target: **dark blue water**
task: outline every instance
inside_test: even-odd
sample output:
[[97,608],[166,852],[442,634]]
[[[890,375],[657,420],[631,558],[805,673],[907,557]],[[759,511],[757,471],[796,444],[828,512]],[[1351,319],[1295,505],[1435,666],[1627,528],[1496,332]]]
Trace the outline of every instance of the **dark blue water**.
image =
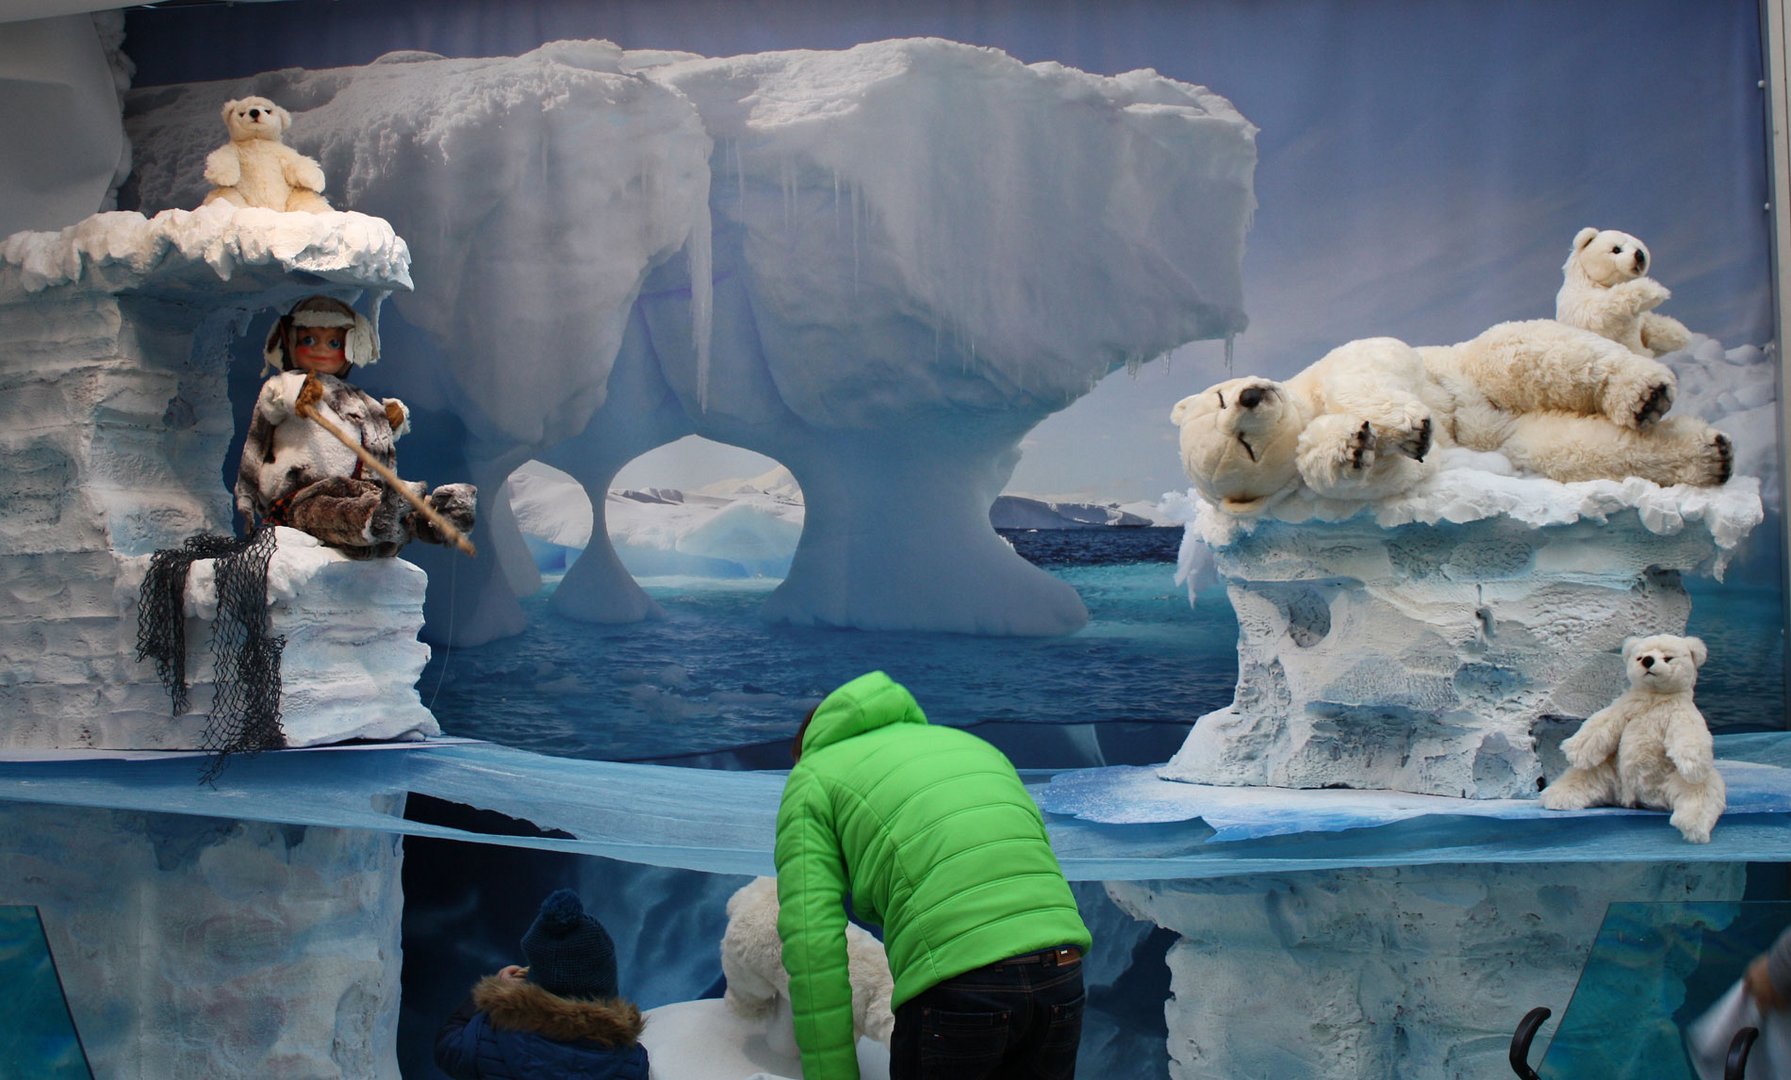
[[[829,690],[862,672],[880,667],[910,687],[934,721],[975,728],[1026,768],[1166,761],[1197,717],[1230,702],[1236,677],[1237,622],[1222,590],[1204,593],[1194,608],[1172,576],[1180,528],[1057,530],[1006,533],[1021,554],[1076,588],[1091,613],[1089,625],[1069,638],[1033,639],[766,626],[757,613],[775,581],[648,578],[641,583],[666,612],[666,619],[625,626],[597,626],[560,618],[548,608],[555,577],[524,604],[531,626],[521,636],[436,655],[418,685],[446,731],[561,756],[739,767],[786,766],[786,743],[807,710]],[[1705,637],[1712,651],[1698,690],[1699,703],[1713,728],[1784,727],[1782,605],[1778,590],[1695,582],[1692,631]]]
[[[761,748],[742,759],[696,763],[768,766],[788,763],[782,749],[809,708],[835,685],[880,667],[912,689],[933,721],[979,728],[1025,767],[1166,759],[1194,719],[1229,702],[1236,677],[1236,622],[1221,592],[1191,610],[1185,591],[1172,580],[1180,528],[1073,530],[1010,534],[1019,552],[1075,587],[1091,612],[1090,625],[1070,637],[1037,639],[767,626],[757,612],[776,581],[646,578],[641,584],[665,610],[667,618],[628,626],[596,626],[560,618],[548,608],[554,580],[524,603],[531,627],[516,637],[435,657],[418,688],[447,732],[559,755],[617,760],[687,760],[741,748]],[[1103,751],[1072,727],[1103,724]]]

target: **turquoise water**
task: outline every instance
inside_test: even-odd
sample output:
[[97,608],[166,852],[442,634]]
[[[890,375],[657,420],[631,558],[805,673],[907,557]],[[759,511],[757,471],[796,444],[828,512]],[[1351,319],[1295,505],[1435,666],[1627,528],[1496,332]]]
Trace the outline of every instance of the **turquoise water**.
[[[775,580],[646,578],[641,581],[668,617],[630,626],[597,626],[561,618],[549,609],[556,577],[523,603],[531,624],[524,634],[483,646],[437,653],[418,684],[446,732],[558,755],[616,760],[673,761],[722,767],[775,767],[787,763],[783,747],[808,708],[831,688],[869,669],[882,668],[910,687],[934,721],[977,728],[1027,768],[1165,761],[1197,717],[1230,702],[1236,677],[1236,620],[1222,590],[1204,593],[1193,608],[1172,575],[1181,529],[1091,529],[1008,534],[1021,553],[1076,588],[1091,613],[1089,626],[1068,638],[1026,639],[768,626],[757,615]],[[1705,637],[1712,653],[1698,688],[1698,702],[1714,729],[1784,727],[1782,603],[1778,589],[1697,582],[1691,631]]]
[[[1645,1080],[1698,1080],[1683,1043],[1685,1029],[1703,1015],[1734,982],[1753,958],[1768,948],[1791,920],[1791,902],[1691,902],[1687,903],[1613,903],[1609,907],[1592,950],[1553,1038],[1530,1054],[1544,1080],[1569,1080],[1591,1076]],[[1760,1074],[1751,1061],[1748,1076]]]
[[0,906],[0,976],[4,977],[7,993],[0,996],[0,1077],[30,1077],[36,1080],[90,1080],[91,1076],[36,909],[29,906]]

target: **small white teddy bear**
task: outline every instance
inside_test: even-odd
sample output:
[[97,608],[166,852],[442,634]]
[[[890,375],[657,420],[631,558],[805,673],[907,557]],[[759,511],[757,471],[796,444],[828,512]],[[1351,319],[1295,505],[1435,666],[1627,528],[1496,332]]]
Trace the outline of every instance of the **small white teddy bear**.
[[1570,810],[1596,805],[1672,810],[1670,821],[1690,843],[1705,843],[1726,805],[1726,785],[1714,765],[1712,737],[1693,699],[1698,667],[1708,658],[1705,643],[1697,637],[1658,635],[1626,639],[1622,652],[1630,687],[1608,707],[1595,712],[1561,747],[1571,766],[1541,793],[1540,803],[1549,810]]
[[208,154],[203,177],[214,186],[201,205],[221,200],[237,206],[289,211],[327,212],[332,209],[321,193],[325,186],[325,177],[318,162],[281,142],[292,121],[287,110],[260,96],[228,101],[221,110],[231,141]]
[[[797,1051],[789,993],[789,978],[782,962],[782,945],[777,928],[779,909],[775,877],[758,877],[735,892],[726,903],[728,921],[721,945],[722,970],[727,984],[723,1000],[740,1016],[765,1019],[767,1042],[775,1050],[794,1055]],[[893,980],[883,945],[870,932],[848,922],[846,931],[849,980],[852,988],[854,1032],[887,1045],[893,1033],[894,1019],[891,1007]]]
[[1688,345],[1691,334],[1681,322],[1652,310],[1671,297],[1670,291],[1645,274],[1651,260],[1648,250],[1640,240],[1628,233],[1585,227],[1576,234],[1569,257],[1563,267],[1564,281],[1556,300],[1556,320],[1589,330],[1619,343],[1641,356],[1657,357]]

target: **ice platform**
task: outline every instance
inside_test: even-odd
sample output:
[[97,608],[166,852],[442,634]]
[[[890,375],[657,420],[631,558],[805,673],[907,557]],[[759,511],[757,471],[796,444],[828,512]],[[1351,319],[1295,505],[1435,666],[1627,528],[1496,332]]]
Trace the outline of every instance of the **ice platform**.
[[[775,818],[784,772],[733,772],[552,757],[476,741],[446,738],[404,743],[274,751],[232,761],[213,786],[201,785],[202,754],[144,752],[14,752],[0,762],[0,799],[17,802],[173,813],[248,821],[354,829],[597,855],[641,864],[734,874],[771,873]],[[1327,869],[1474,863],[1685,862],[1781,862],[1791,858],[1791,733],[1718,735],[1715,750],[1729,787],[1729,808],[1706,846],[1686,843],[1659,812],[1610,809],[1552,813],[1530,800],[1477,800],[1368,791],[1217,788],[1158,780],[1148,768],[1120,767],[1023,774],[1044,810],[1065,873],[1075,881],[1165,880]],[[488,835],[406,819],[389,796],[415,793],[500,813],[562,836]]]

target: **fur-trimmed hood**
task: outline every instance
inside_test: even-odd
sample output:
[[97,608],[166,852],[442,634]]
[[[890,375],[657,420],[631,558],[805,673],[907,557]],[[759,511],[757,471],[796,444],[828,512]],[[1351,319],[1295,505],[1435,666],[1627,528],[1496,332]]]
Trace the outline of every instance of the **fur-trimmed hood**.
[[532,983],[493,975],[484,977],[472,990],[474,1006],[488,1014],[494,1029],[535,1033],[560,1042],[593,1041],[612,1047],[628,1047],[637,1044],[645,1023],[636,1004],[622,999],[579,1000],[560,997]]

